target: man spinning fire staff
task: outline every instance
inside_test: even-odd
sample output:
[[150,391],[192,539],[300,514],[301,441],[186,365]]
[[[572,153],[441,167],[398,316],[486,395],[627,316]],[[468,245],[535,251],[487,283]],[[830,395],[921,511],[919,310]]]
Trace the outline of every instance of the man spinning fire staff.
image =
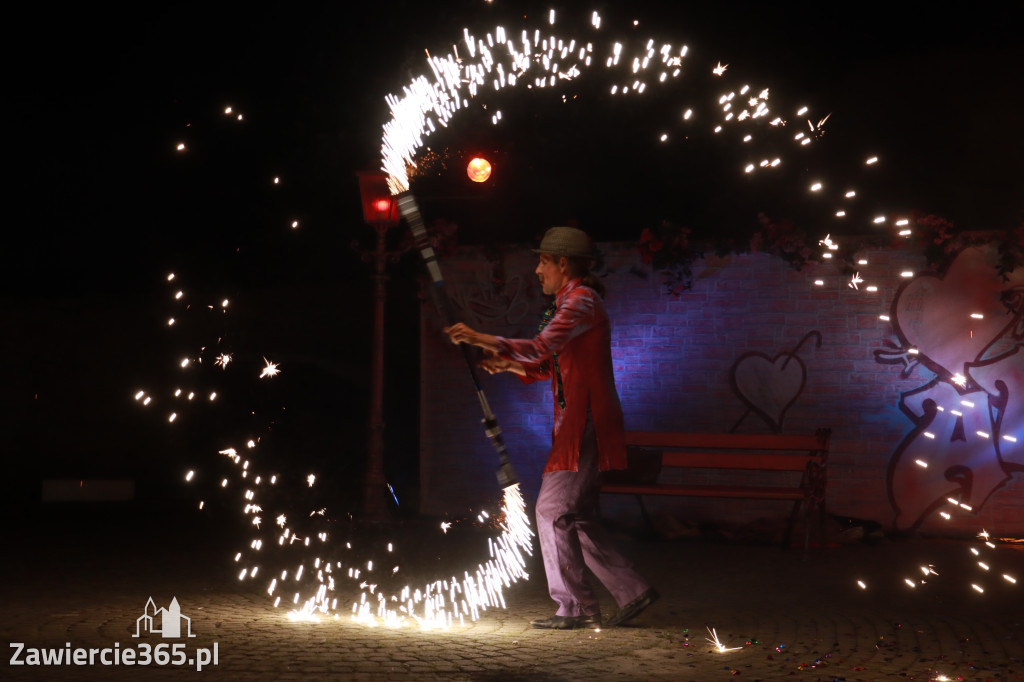
[[490,373],[513,372],[525,383],[550,378],[554,402],[553,440],[536,505],[537,528],[550,594],[559,607],[553,617],[531,621],[532,627],[546,629],[596,628],[601,626],[600,604],[585,574],[585,566],[603,583],[621,608],[606,623],[614,627],[633,619],[659,598],[656,590],[632,568],[631,563],[616,550],[595,512],[601,471],[627,468],[623,413],[614,382],[610,343],[610,323],[602,300],[606,287],[589,269],[594,256],[591,241],[583,231],[569,227],[551,227],[541,240],[537,272],[544,294],[556,297],[542,318],[538,335],[532,339],[509,339],[478,332],[461,323],[444,329],[453,343],[466,343],[483,348],[488,355],[480,366]]

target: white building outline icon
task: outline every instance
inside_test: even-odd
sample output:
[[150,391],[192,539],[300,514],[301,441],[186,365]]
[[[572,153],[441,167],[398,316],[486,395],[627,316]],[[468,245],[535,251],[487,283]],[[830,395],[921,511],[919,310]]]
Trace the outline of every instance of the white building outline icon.
[[[151,596],[144,609],[144,615],[138,618],[136,632],[132,637],[139,637],[143,633],[159,633],[164,638],[176,638],[181,637],[181,625],[183,619],[186,623],[187,637],[196,637],[191,631],[191,619],[181,614],[179,605],[175,596],[167,608],[156,608]],[[158,614],[160,616],[159,627],[155,627]]]

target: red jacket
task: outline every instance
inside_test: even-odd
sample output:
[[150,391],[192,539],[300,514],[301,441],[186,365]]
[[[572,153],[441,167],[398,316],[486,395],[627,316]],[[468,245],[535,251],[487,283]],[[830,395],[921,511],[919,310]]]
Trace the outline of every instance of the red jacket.
[[[624,424],[621,404],[615,387],[610,344],[610,323],[602,301],[595,291],[581,284],[580,279],[572,279],[555,294],[556,310],[549,324],[533,339],[511,339],[496,337],[500,356],[521,362],[527,373],[524,383],[550,378],[554,400],[554,421],[551,449],[544,472],[578,469],[580,447],[589,408],[597,435],[599,471],[626,468],[626,449],[624,443]],[[560,407],[558,399],[558,383],[552,356],[557,352],[565,408]]]

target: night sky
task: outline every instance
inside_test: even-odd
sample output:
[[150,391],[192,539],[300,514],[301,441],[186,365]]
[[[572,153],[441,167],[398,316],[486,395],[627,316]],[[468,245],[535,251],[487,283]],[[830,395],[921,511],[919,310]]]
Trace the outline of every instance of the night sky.
[[[370,315],[367,267],[348,246],[354,238],[369,244],[370,229],[362,225],[355,171],[377,167],[385,96],[425,69],[423,48],[444,55],[466,26],[483,32],[502,22],[512,30],[523,3],[443,2],[392,2],[379,17],[332,5],[319,8],[151,9],[133,14],[84,7],[26,17],[13,31],[6,82],[9,213],[2,299],[7,331],[2,349],[12,366],[4,391],[5,460],[17,462],[31,492],[39,477],[115,476],[157,479],[225,436],[277,424],[281,454],[331,463],[338,477],[358,471],[366,420]],[[815,161],[840,176],[870,153],[884,161],[862,191],[879,209],[935,212],[971,229],[1010,229],[1022,218],[1024,44],[1015,21],[982,4],[941,11],[934,4],[690,3],[597,3],[561,13],[553,31],[563,36],[588,27],[592,9],[604,16],[595,44],[635,35],[690,45],[691,65],[721,63],[786,102],[806,104],[830,118]],[[502,164],[488,187],[469,187],[460,170],[415,187],[427,218],[457,221],[461,243],[530,242],[548,226],[572,220],[601,240],[636,240],[643,228],[663,219],[689,225],[699,234],[743,236],[754,230],[758,211],[789,218],[815,235],[824,210],[780,182],[751,181],[738,171],[736,151],[703,135],[659,146],[656,133],[679,115],[679,96],[651,97],[645,102],[614,101],[585,75],[571,105],[519,93],[502,102],[505,124],[496,129],[467,114],[462,127],[428,141],[439,150],[489,150]],[[166,436],[168,425],[140,412],[130,397],[141,384],[157,390],[174,380],[175,357],[210,336],[228,339],[241,364],[276,352],[284,373],[270,395],[239,384],[234,403]],[[394,268],[389,301],[389,455],[392,478],[407,490],[415,488],[417,332],[416,261],[408,256]],[[240,303],[223,320],[198,322],[174,337],[164,327],[171,306],[166,274],[172,270],[199,299],[228,296]],[[526,3],[530,25],[546,25],[548,4]],[[707,76],[695,76],[693,98],[707,95]],[[245,117],[241,123],[222,112],[228,104]],[[260,413],[243,425],[233,412]]]

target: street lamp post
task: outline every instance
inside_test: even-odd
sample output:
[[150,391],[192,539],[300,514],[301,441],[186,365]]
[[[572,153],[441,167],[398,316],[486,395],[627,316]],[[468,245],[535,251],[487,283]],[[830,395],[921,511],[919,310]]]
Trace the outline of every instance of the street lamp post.
[[376,232],[375,248],[371,251],[361,251],[364,259],[373,263],[374,301],[374,315],[371,372],[371,391],[368,445],[369,449],[362,505],[363,516],[368,520],[381,521],[387,519],[387,505],[385,491],[387,483],[384,473],[383,364],[384,342],[384,320],[387,276],[385,267],[387,259],[399,255],[387,252],[386,235],[389,229],[399,224],[400,217],[397,204],[387,185],[387,175],[381,171],[365,171],[358,174],[364,219]]

